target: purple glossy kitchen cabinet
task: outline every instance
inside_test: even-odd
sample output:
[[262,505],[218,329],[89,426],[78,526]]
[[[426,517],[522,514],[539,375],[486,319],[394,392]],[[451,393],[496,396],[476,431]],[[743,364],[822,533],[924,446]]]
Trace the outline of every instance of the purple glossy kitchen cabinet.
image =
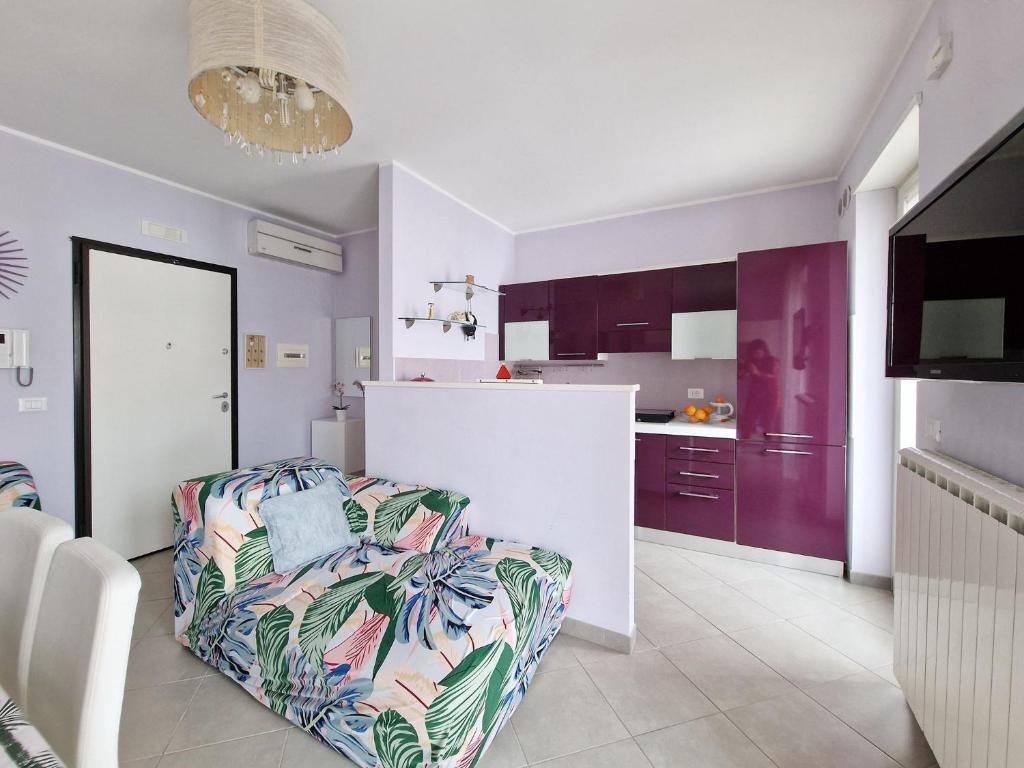
[[736,450],[737,542],[744,545],[836,560],[846,561],[846,438],[848,327],[846,242],[836,242],[738,255],[738,440]]
[[549,281],[536,282],[499,286],[499,291],[504,294],[499,300],[499,359],[505,359],[505,324],[509,322],[521,322],[550,320]]
[[550,281],[551,321],[549,334],[551,359],[564,361],[596,359],[598,351],[597,332],[598,326],[597,282],[595,277],[585,277]]
[[672,313],[711,311],[737,309],[737,263],[733,261],[673,268],[672,291]]
[[635,433],[635,508],[634,517],[635,525],[661,530],[665,530],[666,518],[666,439],[665,435]]
[[846,561],[846,447],[783,443],[747,442],[737,443],[737,489],[736,540],[740,544],[840,561]]
[[598,281],[599,331],[599,351],[604,352],[634,352],[671,351],[671,326],[673,270],[664,269],[600,276]]
[[848,304],[847,299],[847,243],[837,242],[740,254],[738,258],[738,383],[737,422],[739,439],[809,443],[817,445],[846,445]]
[[504,322],[521,322],[547,320],[550,312],[549,281],[515,284],[502,286],[498,289],[505,294],[502,298],[503,308],[505,313]]

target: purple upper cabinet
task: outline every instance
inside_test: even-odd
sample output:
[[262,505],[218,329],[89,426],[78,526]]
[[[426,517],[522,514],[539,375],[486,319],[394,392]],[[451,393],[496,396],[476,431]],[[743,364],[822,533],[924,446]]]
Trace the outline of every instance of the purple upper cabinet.
[[598,351],[597,340],[597,304],[593,302],[578,302],[557,305],[553,307],[549,334],[551,359],[564,361],[596,359]]
[[664,269],[602,276],[598,278],[599,329],[599,348],[601,352],[632,352],[671,351],[672,270]]
[[672,313],[695,312],[736,309],[737,263],[733,261],[682,267],[673,269],[672,292]]
[[654,330],[671,329],[672,280],[673,270],[666,269],[599,276],[598,281],[598,301],[600,308],[599,327],[601,331],[629,330],[633,329]]
[[550,359],[563,361],[597,359],[597,279],[592,277],[550,280],[551,314],[550,339]]
[[847,243],[837,242],[740,254],[738,258],[738,436],[741,440],[776,441],[841,446],[846,444],[848,330],[847,271]]
[[550,315],[549,281],[535,282],[509,285],[500,287],[500,291],[506,295],[502,299],[502,306],[504,314],[503,322],[518,322],[548,320]]
[[550,302],[552,306],[585,302],[598,302],[598,278],[593,276],[588,277],[568,278],[549,281],[549,288]]
[[504,295],[499,298],[499,359],[505,359],[505,323],[516,322],[550,320],[549,282],[545,281],[537,282],[500,286],[499,289]]

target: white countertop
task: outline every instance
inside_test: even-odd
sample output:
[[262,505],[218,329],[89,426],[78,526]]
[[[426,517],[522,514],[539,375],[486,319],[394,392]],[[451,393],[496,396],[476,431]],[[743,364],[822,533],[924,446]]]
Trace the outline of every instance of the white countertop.
[[639,390],[639,385],[608,385],[604,384],[592,385],[560,384],[530,384],[517,381],[513,379],[503,383],[440,382],[386,381],[367,381],[363,383],[366,388],[382,387],[399,388],[466,389],[483,390],[510,390],[555,391],[608,392],[626,392]]
[[635,431],[644,433],[686,436],[698,436],[714,438],[736,439],[736,428],[735,421],[724,424],[691,423],[687,420],[676,419],[667,423],[635,422]]

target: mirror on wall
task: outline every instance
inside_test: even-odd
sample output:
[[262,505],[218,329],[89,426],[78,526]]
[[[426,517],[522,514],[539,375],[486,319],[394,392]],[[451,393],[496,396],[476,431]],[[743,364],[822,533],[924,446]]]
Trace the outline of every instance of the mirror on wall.
[[345,384],[345,397],[363,397],[363,391],[356,383],[372,379],[372,365],[371,318],[367,317],[335,318],[335,380]]

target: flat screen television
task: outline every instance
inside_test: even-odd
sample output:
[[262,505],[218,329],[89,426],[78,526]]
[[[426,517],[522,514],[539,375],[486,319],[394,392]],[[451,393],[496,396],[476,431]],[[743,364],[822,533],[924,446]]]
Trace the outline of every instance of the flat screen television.
[[1024,381],[1024,112],[912,209],[890,230],[887,377],[997,381]]

